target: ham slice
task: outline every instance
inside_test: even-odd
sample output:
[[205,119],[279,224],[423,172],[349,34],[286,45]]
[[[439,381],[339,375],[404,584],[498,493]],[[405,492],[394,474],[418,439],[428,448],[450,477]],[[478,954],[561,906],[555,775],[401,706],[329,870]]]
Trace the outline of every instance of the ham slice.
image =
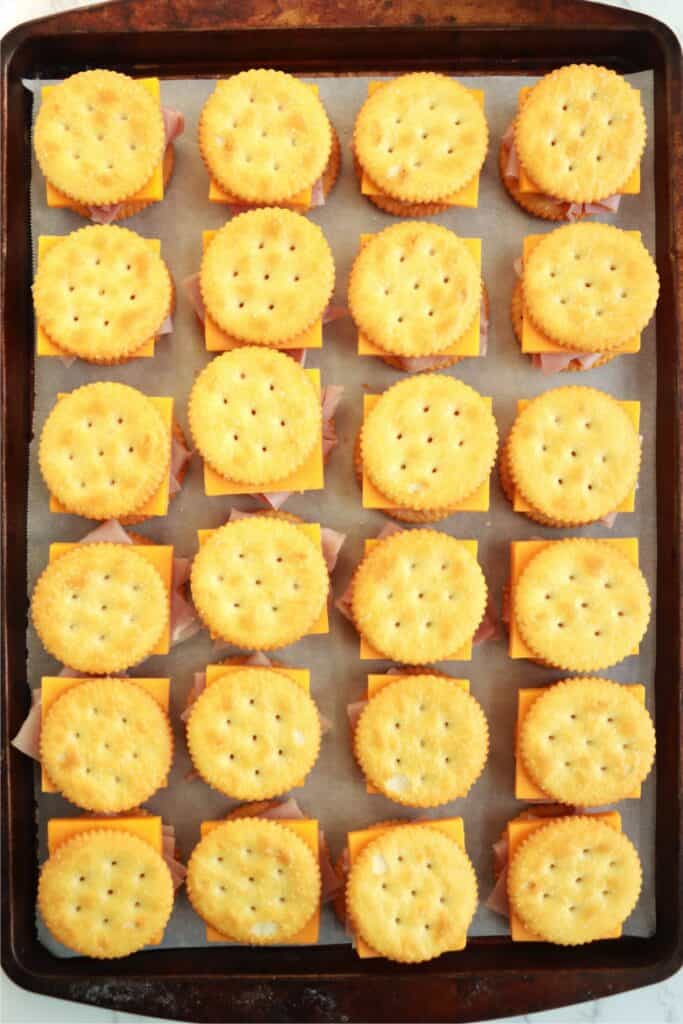
[[311,199],[310,204],[311,208],[317,208],[325,205],[325,195],[322,176],[314,182],[311,191]]
[[362,699],[351,703],[347,705],[347,715],[351,732],[354,733],[359,719],[368,702],[367,699]]
[[284,505],[294,492],[290,491],[278,491],[274,492],[260,492],[254,496],[267,508],[277,511]]
[[498,618],[489,593],[485,613],[483,618],[473,637],[473,644],[478,645],[500,636],[500,627]]
[[507,890],[507,865],[499,871],[494,887],[485,902],[485,906],[492,911],[504,917],[509,918],[509,904]]
[[323,326],[346,316],[348,312],[348,310],[346,306],[329,303],[322,316],[322,320]]
[[170,474],[169,495],[172,496],[178,493],[181,489],[181,475],[192,456],[192,452],[174,431],[172,433],[170,467]]
[[[539,194],[546,204],[556,207],[566,220],[570,223],[580,219],[587,214],[616,213],[619,209],[621,194],[610,195],[598,201],[590,203],[569,203],[552,196],[544,194]],[[520,171],[520,164],[519,157],[514,140],[514,123],[508,127],[502,138],[502,144],[505,156],[505,168],[504,175],[515,183],[519,183]]]
[[89,532],[79,541],[80,544],[99,543],[132,544],[132,540],[126,531],[116,519],[110,519],[101,523],[100,525]]
[[172,144],[184,130],[185,125],[184,121],[184,117],[182,113],[173,109],[162,106],[162,114],[164,122],[165,138],[166,146]]
[[170,313],[164,320],[156,333],[156,338],[173,332],[173,321]]
[[39,687],[31,691],[32,705],[27,716],[16,735],[11,741],[11,745],[30,758],[40,762],[40,741],[42,713],[41,708],[41,691]]
[[176,844],[175,829],[173,825],[162,822],[162,856],[171,874],[174,891],[177,891],[184,882],[187,872],[186,868],[180,861],[176,859]]
[[536,368],[540,368],[543,375],[550,375],[565,370],[575,360],[579,361],[584,370],[590,369],[596,362],[602,358],[602,353],[591,353],[570,351],[566,353],[537,353],[532,355],[532,365]]
[[601,518],[600,522],[608,528],[612,529],[616,520],[618,513],[616,510],[607,514]]
[[175,647],[194,636],[203,628],[193,606],[179,590],[173,590],[171,596],[171,615],[170,648]]
[[328,569],[328,573],[332,573],[336,567],[339,555],[345,541],[347,535],[327,527],[321,527],[321,536],[322,552]]
[[200,286],[200,277],[199,272],[195,272],[182,280],[181,285],[198,319],[203,323],[206,317],[206,309]]

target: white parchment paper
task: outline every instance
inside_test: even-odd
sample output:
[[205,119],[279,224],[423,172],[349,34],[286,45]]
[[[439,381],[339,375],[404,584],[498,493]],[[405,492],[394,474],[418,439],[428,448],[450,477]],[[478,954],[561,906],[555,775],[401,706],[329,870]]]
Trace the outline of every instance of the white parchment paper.
[[[508,567],[509,541],[542,536],[639,536],[641,559],[654,602],[656,575],[655,452],[656,361],[654,324],[645,331],[641,351],[580,375],[543,377],[520,352],[508,319],[515,258],[521,254],[523,235],[550,230],[551,225],[528,216],[507,197],[499,178],[497,163],[499,140],[515,113],[518,88],[536,81],[525,77],[485,76],[460,80],[485,90],[491,144],[482,176],[478,209],[452,209],[434,219],[463,235],[483,238],[483,275],[490,295],[491,323],[488,357],[463,361],[449,371],[491,397],[502,439],[514,419],[517,397],[530,397],[567,382],[598,386],[623,399],[640,399],[642,406],[643,459],[635,514],[620,515],[612,531],[596,526],[561,533],[543,528],[511,510],[493,473],[489,513],[460,513],[437,527],[462,538],[478,538],[480,559],[498,612]],[[348,832],[378,820],[419,816],[379,795],[368,795],[350,749],[346,704],[364,695],[366,672],[388,669],[388,663],[360,662],[356,631],[333,609],[329,636],[307,638],[285,650],[283,661],[312,670],[312,694],[334,727],[306,784],[293,792],[308,815],[320,819],[336,857]],[[34,433],[30,454],[28,529],[28,571],[30,588],[47,561],[50,542],[79,540],[94,524],[77,517],[51,514],[37,462],[37,439],[57,393],[97,379],[129,383],[152,395],[174,395],[178,421],[186,428],[186,402],[194,377],[210,358],[188,300],[178,286],[174,334],[158,343],[156,356],[118,367],[97,367],[78,362],[67,368],[57,359],[36,359]],[[429,812],[429,817],[463,815],[467,847],[477,872],[482,901],[493,886],[491,847],[508,821],[525,806],[513,798],[513,746],[518,688],[548,684],[567,674],[508,658],[506,637],[476,648],[471,662],[443,664],[445,671],[467,677],[490,722],[491,746],[487,767],[467,798]],[[387,520],[382,513],[363,510],[352,467],[353,440],[361,422],[363,392],[380,392],[402,376],[377,359],[357,356],[354,326],[348,317],[325,326],[323,350],[309,352],[308,366],[321,366],[323,382],[343,384],[346,390],[337,421],[341,442],[326,471],[326,490],[291,498],[286,508],[304,517],[348,533],[333,581],[335,595],[341,594],[362,552],[364,539],[376,535]],[[202,230],[223,225],[228,209],[207,201],[208,177],[197,147],[197,117],[214,84],[210,80],[161,81],[162,103],[183,111],[187,128],[176,144],[176,167],[165,200],[124,223],[144,236],[162,238],[162,253],[177,284],[200,267]],[[200,781],[185,781],[190,766],[179,716],[195,672],[217,658],[204,631],[165,657],[153,657],[130,674],[171,676],[176,754],[168,788],[156,794],[147,807],[175,826],[182,858],[186,860],[198,839],[201,819],[222,817],[232,804]],[[348,275],[362,232],[375,232],[396,221],[361,197],[348,150],[355,117],[366,95],[368,77],[323,77],[313,79],[342,142],[343,167],[328,204],[309,215],[323,228],[333,250],[337,271],[335,301],[345,303]],[[254,507],[250,499],[210,498],[204,496],[200,460],[194,457],[182,493],[173,500],[167,518],[150,520],[137,529],[159,542],[174,544],[177,555],[194,555],[197,529],[224,523],[232,506]],[[629,935],[650,936],[655,927],[654,866],[655,783],[652,775],[644,785],[642,799],[619,804],[625,830],[639,848],[644,870],[642,897],[623,930]],[[654,253],[653,77],[650,71],[628,77],[641,90],[650,136],[641,166],[642,194],[623,198],[617,218],[604,218],[624,228],[640,230],[645,245]],[[39,234],[66,234],[86,223],[73,212],[46,209],[43,179],[34,160],[31,189],[31,222],[34,244]],[[654,698],[654,606],[653,619],[639,654],[604,673],[615,680],[645,683],[651,712]],[[163,947],[205,945],[204,928],[180,890]],[[36,794],[40,860],[46,856],[45,831],[48,818],[79,813],[58,795],[41,794],[36,771]],[[41,676],[60,669],[29,628],[27,685],[39,687]],[[507,934],[507,922],[481,905],[471,928],[471,936]],[[330,908],[324,908],[320,944],[348,942]],[[39,937],[57,956],[73,955],[54,940],[38,920]]]

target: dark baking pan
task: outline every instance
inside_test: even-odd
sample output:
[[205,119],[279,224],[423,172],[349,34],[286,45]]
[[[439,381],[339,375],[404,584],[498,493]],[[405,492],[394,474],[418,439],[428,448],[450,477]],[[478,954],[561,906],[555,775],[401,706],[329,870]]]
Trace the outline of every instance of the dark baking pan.
[[[549,1008],[654,983],[676,971],[682,959],[681,858],[680,432],[679,391],[683,229],[681,111],[681,52],[673,33],[650,17],[576,0],[337,0],[126,0],[42,19],[16,28],[2,42],[2,542],[3,546],[2,691],[2,964],[14,981],[27,989],[97,1005],[193,1021],[466,1021]],[[8,745],[28,707],[28,690],[25,684],[26,580],[26,510],[33,365],[29,215],[29,99],[21,77],[59,77],[95,65],[162,77],[223,74],[262,64],[308,73],[435,68],[454,73],[542,73],[565,62],[592,61],[626,72],[655,69],[656,258],[662,284],[657,319],[658,602],[656,684],[657,765],[656,932],[650,939],[629,938],[570,949],[541,944],[513,944],[503,937],[473,939],[465,951],[413,969],[379,960],[360,961],[348,946],[295,949],[184,949],[155,951],[112,962],[54,958],[38,943],[34,923],[36,867],[32,766]]]

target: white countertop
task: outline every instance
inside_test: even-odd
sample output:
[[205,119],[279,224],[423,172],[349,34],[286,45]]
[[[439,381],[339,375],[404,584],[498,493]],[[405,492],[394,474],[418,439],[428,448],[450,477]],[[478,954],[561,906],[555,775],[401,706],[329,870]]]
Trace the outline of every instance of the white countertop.
[[[672,978],[655,986],[603,999],[540,1013],[505,1019],[506,1024],[519,1024],[523,1021],[533,1024],[578,1024],[583,1021],[604,1024],[683,1024],[683,971]],[[0,1021],[6,1024],[105,1024],[155,1021],[159,1019],[94,1008],[34,994],[18,988],[3,973],[0,977]],[[75,7],[89,5],[93,0],[0,0],[0,37],[16,23]],[[622,0],[619,6],[649,14],[667,23],[683,40],[683,0]]]

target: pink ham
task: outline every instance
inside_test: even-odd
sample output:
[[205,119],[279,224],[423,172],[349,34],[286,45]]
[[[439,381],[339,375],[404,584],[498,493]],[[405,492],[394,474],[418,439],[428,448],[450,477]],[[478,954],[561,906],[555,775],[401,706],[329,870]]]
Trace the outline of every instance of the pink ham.
[[352,589],[352,581],[350,581],[341,596],[334,601],[334,605],[337,609],[348,621],[352,623],[354,622],[353,618],[351,601]]
[[162,114],[164,122],[165,138],[166,146],[174,142],[184,130],[184,117],[182,113],[173,109],[162,106]]
[[170,313],[164,320],[156,333],[156,338],[173,332],[173,321]]
[[319,177],[314,183],[311,190],[311,196],[310,207],[315,208],[320,207],[325,205],[325,195],[322,177]]
[[507,890],[507,865],[499,871],[494,887],[485,902],[485,906],[492,911],[504,917],[509,918],[509,904]]
[[203,323],[206,317],[206,307],[201,292],[199,271],[183,279],[182,283],[182,287],[198,319]]
[[176,858],[176,839],[174,826],[162,822],[162,856],[171,874],[174,891],[177,891],[184,881],[187,873],[185,866]]
[[358,721],[368,702],[366,699],[353,702],[347,705],[347,716],[352,734],[355,731]]
[[266,508],[277,511],[284,505],[294,492],[290,491],[278,491],[274,492],[261,492],[253,496],[263,504]]
[[486,356],[488,351],[488,344],[490,321],[486,304],[482,296],[480,308],[480,333],[479,356]]
[[37,688],[31,692],[32,704],[29,712],[18,732],[11,742],[12,746],[27,756],[39,762],[40,758],[41,710],[41,689]]
[[501,617],[504,624],[509,625],[511,618],[511,596],[510,587],[506,586],[503,593],[502,609],[502,613]]
[[171,616],[170,647],[172,648],[184,642],[194,636],[202,629],[202,625],[192,605],[183,595],[181,591],[173,590],[171,596]]
[[607,514],[601,518],[600,522],[608,528],[612,529],[616,520],[618,513],[616,510]]
[[500,634],[500,628],[498,618],[490,596],[489,595],[484,616],[473,637],[473,644],[478,645],[484,643],[489,640],[497,638]]
[[[165,141],[165,148],[179,136],[184,129],[184,119],[181,113],[162,106],[162,114],[164,123]],[[92,205],[88,207],[90,219],[97,224],[111,224],[124,204],[119,202],[114,204]]]
[[133,543],[129,535],[116,519],[110,519],[101,523],[100,525],[89,532],[79,541],[80,544],[99,543],[131,544]]
[[494,872],[496,875],[506,867],[508,859],[508,841],[506,832],[493,846],[494,864]]
[[184,442],[173,431],[172,435],[170,465],[170,475],[169,494],[172,496],[178,493],[181,489],[182,485],[180,479],[184,469],[190,460],[192,455],[192,451],[188,449]]
[[382,540],[392,536],[398,533],[403,532],[403,528],[394,523],[389,522],[383,526],[377,536],[376,540]]
[[195,702],[204,691],[206,687],[206,676],[205,672],[195,672],[193,678],[193,682],[186,699],[186,706],[180,716],[181,720],[186,723],[190,716],[191,709]]
[[346,539],[346,534],[337,531],[326,527],[321,527],[321,534],[322,553],[326,563],[328,571],[331,574],[335,569],[341,549]]
[[536,368],[540,368],[543,375],[550,375],[565,370],[573,360],[578,360],[584,369],[590,369],[596,362],[602,358],[602,353],[589,353],[568,351],[567,353],[537,353],[532,356],[532,365]]
[[323,326],[346,316],[348,312],[348,310],[346,306],[329,303],[322,315],[322,320]]

